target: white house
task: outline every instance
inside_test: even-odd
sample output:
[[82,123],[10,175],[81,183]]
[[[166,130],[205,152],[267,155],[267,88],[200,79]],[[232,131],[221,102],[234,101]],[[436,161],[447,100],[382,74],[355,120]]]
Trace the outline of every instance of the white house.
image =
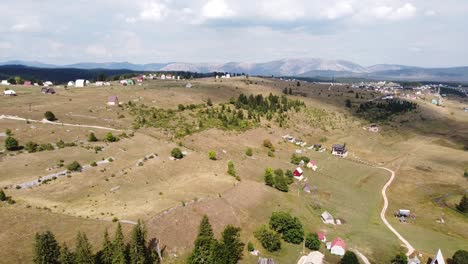
[[340,237],[336,237],[332,242],[328,242],[327,245],[327,249],[329,249],[331,253],[332,254],[342,256],[345,254],[346,250],[346,245],[344,241]]
[[69,81],[67,84],[67,86],[75,86],[75,82],[73,81]]
[[435,256],[430,264],[445,264],[445,262],[444,258],[440,249],[439,249]]
[[100,81],[96,81],[95,86],[103,86],[104,84],[104,82]]
[[52,86],[53,84],[51,81],[47,81],[42,84],[47,87],[48,86]]
[[302,256],[298,262],[298,264],[322,264],[323,262],[324,255],[321,252],[317,251],[313,251],[306,256]]
[[334,217],[327,211],[326,211],[322,213],[321,216],[322,221],[326,224],[335,224]]
[[188,88],[192,88],[194,86],[190,83],[189,83],[184,87]]
[[75,87],[85,87],[87,85],[86,80],[82,79],[77,79],[75,82]]
[[348,154],[348,150],[347,150],[345,145],[338,144],[334,144],[332,147],[332,155],[333,155],[345,158]]
[[225,78],[231,78],[231,75],[229,73],[225,75]]
[[13,90],[8,89],[10,90],[5,90],[4,92],[4,96],[15,96],[17,95],[15,91]]
[[164,74],[163,73],[160,77],[161,80],[165,80],[166,79],[166,75]]
[[2,80],[0,84],[3,85],[9,85],[11,84],[7,81],[9,80]]
[[313,161],[309,161],[307,165],[306,166],[314,171],[316,171],[318,167],[317,166],[315,162]]

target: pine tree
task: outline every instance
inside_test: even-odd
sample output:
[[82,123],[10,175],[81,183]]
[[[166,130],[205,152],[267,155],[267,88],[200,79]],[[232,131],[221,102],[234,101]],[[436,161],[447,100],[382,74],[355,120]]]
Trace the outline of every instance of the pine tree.
[[351,251],[346,251],[342,259],[341,258],[340,264],[359,264],[359,261],[355,253]]
[[7,196],[6,195],[2,189],[0,189],[0,201],[6,201],[7,200]]
[[136,226],[134,226],[132,233],[132,239],[130,243],[130,263],[133,264],[143,264],[148,263],[150,262],[145,240],[146,232],[140,220],[139,220]]
[[89,135],[88,140],[90,142],[97,142],[98,140],[94,133],[92,131]]
[[207,216],[205,214],[201,221],[197,238],[194,244],[194,248],[187,262],[190,264],[203,264],[210,263],[212,253],[212,249],[215,242],[213,231],[212,227]]
[[113,251],[112,256],[112,264],[125,264],[126,262],[126,248],[124,242],[124,237],[122,231],[122,229],[120,223],[118,223],[115,234],[114,240],[112,244]]
[[72,264],[76,263],[74,253],[72,252],[71,251],[66,244],[63,244],[60,251],[60,264]]
[[273,187],[275,184],[273,174],[273,170],[271,168],[267,168],[265,171],[264,178],[265,184],[268,186]]
[[78,233],[76,240],[76,257],[75,259],[76,263],[81,264],[94,264],[94,255],[93,257],[91,246],[87,238],[86,234],[79,232]]
[[457,206],[457,208],[459,211],[464,213],[468,213],[468,198],[466,194],[465,194],[460,201],[460,202]]
[[231,161],[228,161],[228,169],[227,173],[232,176],[235,177],[236,177],[236,172],[235,170],[233,161],[229,160]]
[[242,258],[243,253],[244,243],[241,242],[240,237],[240,228],[229,225],[225,227],[225,228],[222,234],[222,239],[221,244],[223,245],[224,251],[223,249],[224,257],[222,263],[231,264],[235,264],[239,262]]
[[106,228],[104,235],[104,239],[102,244],[102,248],[100,256],[100,263],[105,264],[112,264],[112,259],[113,251],[112,244],[109,237],[108,231]]
[[58,264],[60,255],[60,248],[57,242],[53,233],[49,231],[42,234],[36,233],[35,237],[34,254],[33,262],[37,264]]

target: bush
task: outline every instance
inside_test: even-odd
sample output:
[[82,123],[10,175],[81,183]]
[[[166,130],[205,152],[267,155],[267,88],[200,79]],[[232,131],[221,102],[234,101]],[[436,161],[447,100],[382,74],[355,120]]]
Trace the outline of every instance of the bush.
[[5,139],[5,148],[10,151],[14,151],[20,149],[18,141],[14,138],[10,136]]
[[244,153],[248,156],[251,157],[253,155],[253,151],[252,148],[247,148],[246,152]]
[[90,166],[95,167],[97,166],[97,163],[96,162],[92,162],[90,165]]
[[47,151],[53,150],[55,149],[52,144],[48,143],[44,144],[41,144],[38,149],[38,151],[42,151],[49,150]]
[[12,129],[7,129],[6,128],[5,133],[7,136],[12,136],[13,134],[11,130]]
[[460,201],[460,203],[456,206],[459,211],[463,213],[468,213],[468,198],[466,194],[465,194]]
[[210,160],[217,160],[217,156],[215,151],[209,151],[208,155]]
[[49,121],[56,121],[57,119],[54,114],[50,111],[46,111],[44,114],[45,119]]
[[465,170],[464,173],[464,177],[468,177],[468,170]]
[[178,148],[174,148],[173,150],[172,148],[171,155],[172,157],[176,159],[182,159],[183,157],[183,155],[180,149]]
[[272,149],[274,148],[272,142],[270,140],[266,139],[263,141],[263,146],[267,148]]
[[464,250],[459,250],[455,252],[452,258],[452,264],[468,264],[468,251]]
[[281,239],[280,235],[276,232],[270,229],[265,225],[262,225],[256,232],[255,230],[254,236],[260,241],[262,245],[267,251],[272,252],[279,251],[281,248]]
[[0,201],[6,201],[7,199],[7,197],[3,190],[0,189]]
[[106,141],[110,142],[114,142],[118,141],[118,138],[114,136],[111,132],[108,132],[106,135]]
[[320,248],[321,242],[319,239],[317,234],[315,233],[308,233],[306,236],[305,241],[305,245],[308,249],[313,250],[319,250]]
[[268,156],[270,157],[274,157],[275,156],[273,151],[271,150],[268,151]]
[[91,142],[97,142],[98,140],[94,133],[92,132],[91,132],[88,137],[88,141]]
[[29,152],[29,153],[33,153],[37,151],[38,149],[38,144],[34,142],[30,141],[28,142],[27,142],[25,146],[25,150]]
[[302,242],[304,238],[304,234],[303,227],[299,219],[290,215],[289,213],[283,212],[273,212],[269,222],[270,228],[274,230],[283,235],[283,239],[287,242],[293,243],[294,244],[298,244]]
[[295,164],[296,165],[300,164],[301,161],[303,161],[307,164],[310,160],[311,159],[305,156],[298,156],[294,153],[291,157],[291,163]]
[[236,173],[233,161],[231,160],[229,161],[228,162],[228,169],[227,173],[232,176],[235,177],[236,177]]
[[251,252],[255,250],[253,244],[250,242],[248,242],[247,247],[248,251]]
[[391,261],[392,264],[406,264],[408,263],[408,259],[406,255],[404,254],[406,253],[401,252],[397,254]]
[[359,264],[359,261],[355,253],[351,251],[346,251],[344,256],[343,257],[340,262],[340,264]]
[[71,164],[67,165],[67,169],[70,171],[81,171],[82,167],[81,166],[77,161],[73,161]]
[[273,170],[271,168],[267,168],[265,171],[264,178],[265,183],[267,186],[274,187],[275,183],[274,181]]

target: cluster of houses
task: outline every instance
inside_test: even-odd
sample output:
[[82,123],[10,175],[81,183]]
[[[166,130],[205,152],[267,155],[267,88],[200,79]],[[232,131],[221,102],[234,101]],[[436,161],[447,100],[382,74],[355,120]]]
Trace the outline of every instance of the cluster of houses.
[[228,72],[227,74],[221,75],[216,75],[215,78],[217,79],[221,79],[219,78],[224,79],[226,78],[227,79],[231,78],[231,76]]
[[[327,250],[330,250],[330,253],[334,255],[342,256],[345,254],[346,250],[346,244],[342,238],[338,237],[337,237],[333,240],[329,242],[328,243],[325,234],[321,232],[318,232],[317,235],[320,241],[327,244],[326,245]],[[324,254],[318,251],[313,251],[308,254],[309,255],[303,256],[299,259],[298,264],[323,264]]]
[[[77,87],[77,88],[89,86],[91,85],[91,82],[88,80],[82,79],[78,79],[74,81],[70,81],[67,83],[67,87]],[[94,86],[110,86],[111,84],[110,82],[98,81],[94,83]]]
[[[290,135],[284,135],[282,138],[287,141],[301,147],[306,147],[307,145],[307,143],[300,139],[298,139]],[[306,148],[310,150],[315,149],[316,151],[323,152],[325,151],[321,144],[313,144]],[[302,153],[302,151],[300,151],[301,153],[297,153],[297,154],[301,154]]]

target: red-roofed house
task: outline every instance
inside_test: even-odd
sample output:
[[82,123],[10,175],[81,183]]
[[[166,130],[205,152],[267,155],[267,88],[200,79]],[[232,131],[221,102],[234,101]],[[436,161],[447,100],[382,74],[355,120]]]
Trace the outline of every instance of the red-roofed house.
[[295,171],[293,173],[294,176],[299,178],[300,177],[303,175],[303,170],[299,167],[297,167]]
[[22,85],[28,86],[32,85],[32,82],[30,81],[24,81],[24,84]]
[[332,254],[342,256],[345,254],[346,249],[346,245],[344,241],[340,237],[336,237],[331,243],[327,243],[327,249],[329,249],[331,253]]
[[322,242],[326,242],[326,237],[324,233],[322,232],[317,232],[317,235],[320,241]]
[[309,161],[307,165],[307,167],[315,171],[316,171],[318,167],[317,166],[315,162],[313,161]]

